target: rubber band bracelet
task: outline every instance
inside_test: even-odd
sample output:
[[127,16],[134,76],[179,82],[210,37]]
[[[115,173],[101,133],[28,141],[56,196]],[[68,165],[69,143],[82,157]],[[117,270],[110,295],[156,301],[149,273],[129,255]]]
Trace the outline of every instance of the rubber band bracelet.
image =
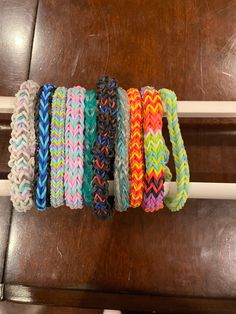
[[65,161],[65,142],[64,138],[65,130],[65,121],[67,89],[64,87],[58,87],[55,91],[52,102],[51,119],[51,141],[50,145],[51,163],[51,196],[51,206],[55,208],[64,205],[64,183]]
[[142,202],[143,198],[144,184],[144,162],[143,139],[143,131],[142,129],[143,117],[141,96],[138,89],[132,88],[127,90],[130,106],[130,131],[129,154],[130,182],[130,206],[135,208],[140,206]]
[[44,85],[42,85],[39,89],[37,94],[36,97],[35,117],[34,125],[35,127],[35,143],[36,141],[35,149],[36,147],[35,155],[35,159],[34,174],[33,193],[35,204],[36,202],[36,194],[37,184],[39,173],[39,166],[38,162],[39,154],[39,110],[40,96],[42,92]]
[[11,184],[11,200],[15,209],[20,212],[25,212],[31,209],[33,204],[32,195],[32,186],[34,175],[34,161],[35,147],[34,124],[34,111],[36,94],[39,88],[38,84],[30,80],[29,80],[21,84],[19,91],[16,95],[16,99],[11,125],[12,130],[9,149],[10,155],[9,166],[11,169],[8,178]]
[[51,141],[51,127],[52,109],[52,102],[54,93],[55,93],[56,88],[55,85],[51,91],[49,99],[49,105],[48,109],[49,113],[49,154],[48,158],[47,175],[47,185],[46,202],[46,206],[49,207],[51,206],[51,153],[50,149]]
[[[158,91],[160,94],[167,113],[168,126],[170,138],[175,165],[176,175],[177,193],[173,199],[167,198],[166,197],[165,202],[166,206],[172,211],[178,211],[183,207],[186,202],[188,196],[189,188],[190,177],[189,166],[188,162],[187,155],[182,137],[178,120],[177,109],[177,98],[174,92],[170,90],[166,89],[162,89]],[[169,178],[166,179],[169,180]]]
[[84,170],[83,166],[84,162],[83,150],[84,148],[84,99],[86,90],[82,87],[78,86],[73,88],[68,89],[67,97],[66,110],[65,144],[65,173],[64,177],[65,195],[65,201],[67,206],[72,209],[78,209],[83,207],[82,190],[82,186]]
[[162,101],[159,93],[152,87],[147,86],[141,89],[143,105],[143,122],[144,138],[145,160],[146,171],[145,174],[145,181],[144,194],[143,207],[146,212],[153,212],[158,210],[164,207],[163,203],[164,195],[164,184],[166,175],[165,172],[165,143],[162,134]]
[[130,108],[128,96],[127,92],[123,88],[118,88],[117,115],[117,130],[115,148],[116,153],[115,157],[114,174],[114,186],[115,206],[117,211],[126,211],[129,206],[129,149],[130,127]]
[[97,134],[96,123],[97,125],[96,118],[96,92],[93,90],[86,92],[85,99],[85,127],[84,156],[84,179],[82,188],[83,192],[83,196],[86,206],[92,206],[93,196],[92,180],[93,176],[92,162],[93,158],[93,148],[96,140]]
[[112,207],[108,199],[108,180],[110,169],[111,171],[114,155],[114,151],[116,131],[117,99],[117,81],[110,77],[106,76],[97,81],[97,139],[94,147],[93,168],[93,209],[97,217],[104,219],[109,217],[112,215],[113,211]]
[[39,89],[36,96],[35,116],[34,124],[35,132],[35,161],[34,172],[33,191],[33,198],[36,204],[36,194],[37,184],[39,172],[38,157],[39,159],[39,108],[40,96],[42,92],[43,88],[43,84]]
[[39,211],[42,211],[46,209],[46,207],[50,206],[50,187],[49,183],[50,173],[50,149],[49,151],[50,143],[50,104],[55,87],[50,84],[46,84],[41,88],[41,93],[39,97],[39,105],[38,128],[38,148],[37,152],[38,172],[36,178],[36,189],[35,198],[36,206]]

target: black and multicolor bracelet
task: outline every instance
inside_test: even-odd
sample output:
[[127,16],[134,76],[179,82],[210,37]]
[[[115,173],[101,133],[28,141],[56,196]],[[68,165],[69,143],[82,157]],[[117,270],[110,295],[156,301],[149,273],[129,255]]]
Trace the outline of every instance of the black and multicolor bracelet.
[[118,85],[116,79],[106,76],[97,81],[97,139],[94,147],[93,168],[93,210],[98,217],[104,219],[110,217],[113,211],[112,207],[108,200],[108,178],[112,165],[112,161],[114,161],[114,151],[116,131],[117,113],[117,89]]

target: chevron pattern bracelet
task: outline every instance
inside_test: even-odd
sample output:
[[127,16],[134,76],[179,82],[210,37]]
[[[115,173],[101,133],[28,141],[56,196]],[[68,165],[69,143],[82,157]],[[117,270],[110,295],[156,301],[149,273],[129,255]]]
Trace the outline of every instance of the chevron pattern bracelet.
[[[173,199],[167,198],[165,199],[165,203],[168,208],[172,211],[178,211],[183,207],[186,202],[188,196],[190,177],[189,166],[188,162],[187,155],[182,137],[178,120],[177,109],[177,98],[174,92],[170,90],[166,89],[162,89],[158,91],[160,94],[167,113],[168,126],[170,138],[175,165],[176,175],[177,193]],[[168,177],[168,182],[170,179]]]
[[84,157],[83,153],[84,145],[84,99],[86,90],[82,87],[78,86],[73,88],[68,89],[67,97],[66,110],[65,144],[65,173],[64,177],[65,197],[65,201],[67,206],[72,209],[78,209],[83,207],[82,190],[82,184],[84,169],[83,167],[84,163]]
[[143,139],[143,129],[142,131],[143,123],[143,114],[141,96],[138,89],[132,88],[127,90],[130,106],[130,131],[129,154],[129,158],[130,180],[130,206],[135,208],[140,206],[142,202],[143,198],[144,184],[144,162]]
[[126,211],[129,206],[129,149],[130,127],[130,109],[129,100],[127,92],[123,89],[119,87],[118,89],[117,116],[117,128],[115,148],[115,152],[114,177],[114,187],[115,207],[117,211]]
[[93,196],[92,180],[93,176],[92,162],[93,158],[93,149],[96,139],[97,135],[97,131],[96,127],[97,123],[96,106],[96,92],[93,90],[86,92],[85,99],[85,131],[84,154],[84,177],[82,189],[83,191],[83,196],[86,206],[92,206]]
[[24,212],[31,209],[33,204],[32,199],[32,186],[34,175],[34,162],[35,146],[34,123],[34,105],[35,107],[34,99],[39,88],[38,84],[30,80],[29,80],[21,84],[20,89],[16,95],[16,100],[11,125],[12,130],[9,149],[10,155],[9,166],[11,169],[8,178],[11,184],[11,200],[15,209],[20,212]]
[[65,115],[66,111],[65,109],[66,105],[67,89],[64,87],[58,87],[55,91],[52,102],[51,133],[50,153],[51,155],[51,196],[50,194],[51,205],[55,208],[64,205],[64,183],[65,161],[65,142],[64,138],[65,128]]
[[105,76],[97,82],[97,137],[94,148],[93,167],[93,209],[97,217],[104,219],[110,217],[113,211],[112,207],[108,199],[108,180],[114,157],[114,151],[116,131],[117,109],[117,83],[115,79]]
[[143,105],[143,116],[144,120],[143,124],[144,134],[145,163],[146,167],[145,180],[144,194],[143,207],[146,212],[151,212],[156,211],[164,207],[163,203],[164,193],[164,184],[166,175],[165,172],[165,145],[164,140],[162,134],[162,101],[159,93],[152,87],[147,86],[141,89]]
[[55,87],[50,84],[45,84],[42,89],[39,99],[39,106],[38,129],[38,151],[37,156],[38,168],[38,172],[36,180],[36,191],[35,195],[36,201],[35,199],[37,210],[41,211],[45,210],[49,205],[47,201],[50,194],[50,188],[48,185],[48,180],[50,176],[50,153],[49,149],[50,145],[50,104],[51,100]]

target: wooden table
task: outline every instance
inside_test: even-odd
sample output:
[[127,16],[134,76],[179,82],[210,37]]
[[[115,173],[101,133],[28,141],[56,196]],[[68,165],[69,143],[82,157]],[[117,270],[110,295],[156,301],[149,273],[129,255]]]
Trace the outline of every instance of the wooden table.
[[[154,214],[146,214],[140,209],[131,209],[125,214],[118,213],[109,221],[98,221],[88,207],[78,211],[72,211],[66,208],[54,209],[39,214],[35,209],[25,214],[11,213],[9,198],[0,199],[1,241],[0,257],[4,299],[20,302],[86,307],[150,311],[154,310],[158,313],[236,313],[236,205],[235,201],[190,200],[181,212],[173,214],[166,209]],[[0,44],[1,57],[0,66],[0,95],[13,95],[21,82],[29,77],[41,84],[48,82],[68,86],[80,84],[88,88],[94,88],[97,78],[107,73],[116,76],[123,88],[149,86],[173,88],[181,100],[236,100],[235,45],[236,10],[235,3],[229,0],[169,0],[91,1],[61,0],[18,1],[10,0],[4,2],[0,14],[3,26],[0,30],[3,40]],[[180,119],[190,164],[192,181],[236,182],[236,150],[235,119]],[[10,131],[1,131],[1,144],[0,170],[1,178],[6,177],[8,156],[7,145]],[[0,119],[1,125],[9,125],[8,117],[2,115]]]

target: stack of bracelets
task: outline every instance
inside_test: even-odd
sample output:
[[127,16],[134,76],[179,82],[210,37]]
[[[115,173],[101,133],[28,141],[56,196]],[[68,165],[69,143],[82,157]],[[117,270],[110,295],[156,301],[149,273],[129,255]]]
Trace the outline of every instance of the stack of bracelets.
[[[9,165],[11,169],[8,177],[11,184],[11,200],[15,209],[20,212],[25,212],[31,209],[34,202],[38,211],[43,211],[50,206],[55,208],[65,205],[72,209],[80,209],[86,206],[90,206],[97,217],[104,219],[111,217],[114,209],[121,212],[125,211],[130,207],[136,208],[141,206],[145,212],[154,212],[166,206],[172,211],[178,211],[185,205],[188,195],[190,176],[187,156],[179,125],[177,113],[177,97],[173,91],[166,89],[157,90],[153,87],[146,86],[140,90],[133,88],[126,90],[118,86],[116,79],[106,76],[98,80],[95,90],[86,91],[84,87],[78,86],[72,88],[58,87],[48,84],[39,87],[37,83],[30,80],[23,83],[17,93],[11,126],[12,130],[9,149],[10,153]],[[163,123],[162,119],[164,110],[166,112],[169,132],[176,172],[176,182],[177,192],[173,198],[165,197],[164,184],[170,181],[172,176],[168,166],[169,152],[162,134]],[[114,205],[113,199],[109,197],[109,181],[112,177],[114,172]]]

